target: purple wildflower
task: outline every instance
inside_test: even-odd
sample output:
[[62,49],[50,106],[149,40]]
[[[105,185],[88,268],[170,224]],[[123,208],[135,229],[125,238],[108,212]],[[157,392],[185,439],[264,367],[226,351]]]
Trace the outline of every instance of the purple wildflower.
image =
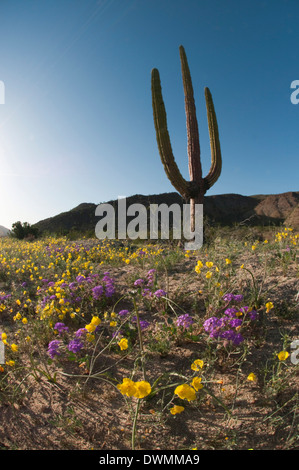
[[228,293],[224,295],[223,295],[222,299],[226,301],[230,301],[233,300],[234,296],[232,293]]
[[240,343],[244,341],[244,340],[243,336],[239,333],[237,333],[237,335],[236,333],[233,341],[235,345],[239,345]]
[[48,346],[48,354],[53,360],[56,355],[60,355],[59,348],[61,343],[62,342],[58,340],[54,340],[50,342]]
[[145,320],[140,320],[140,326],[141,330],[143,330],[149,327],[150,323]]
[[256,310],[252,310],[248,312],[248,314],[250,318],[250,319],[254,321],[257,317],[258,316],[258,312],[254,311]]
[[87,331],[85,328],[81,328],[79,329],[75,332],[75,336],[78,338],[79,338],[88,332]]
[[112,297],[113,293],[114,295],[115,290],[113,286],[110,286],[106,287],[105,291],[105,295],[107,298]]
[[216,339],[220,337],[221,335],[221,331],[220,333],[219,329],[213,329],[211,330],[210,331],[209,337],[210,336],[212,338]]
[[120,316],[125,316],[130,312],[127,310],[121,310],[119,313]]
[[240,294],[241,295],[237,294],[235,295],[231,293],[228,293],[223,295],[222,299],[229,302],[233,300],[237,302],[242,301],[244,297]]
[[242,322],[242,320],[237,318],[232,319],[229,323],[231,327],[232,326],[234,328],[241,326]]
[[102,295],[104,290],[103,287],[104,286],[99,285],[97,286],[96,286],[92,289],[93,297],[96,300],[98,300],[101,296]]
[[203,324],[205,331],[209,332],[216,328],[218,326],[219,320],[217,317],[210,317],[210,318],[206,320]]
[[115,292],[114,283],[113,279],[109,276],[109,273],[104,273],[104,276],[102,280],[105,284],[105,295],[107,298],[112,296],[114,293]]
[[226,330],[221,334],[221,338],[225,339],[232,342],[233,344],[238,345],[244,340],[244,339],[240,333],[237,333],[232,330]]
[[150,269],[147,274],[150,275],[154,274],[156,271],[156,269],[152,268],[154,269]]
[[[145,320],[139,320],[139,323],[140,327],[142,330],[147,328],[149,325],[149,323]],[[137,318],[135,315],[132,319],[133,322],[137,322]]]
[[160,289],[156,291],[155,290],[154,295],[158,298],[159,298],[163,296],[166,296],[166,292],[164,290]]
[[227,315],[232,317],[239,311],[235,308],[228,308],[223,312]]
[[2,302],[6,300],[11,297],[11,294],[8,294],[0,296],[0,301]]
[[54,330],[57,330],[60,335],[65,331],[67,331],[70,329],[63,323],[59,322],[54,325]]
[[144,282],[144,280],[142,279],[138,279],[134,282],[134,286],[142,286]]
[[242,301],[244,299],[243,295],[239,294],[235,295],[234,296],[234,300],[237,302]]
[[74,353],[76,353],[80,351],[83,347],[84,345],[80,340],[79,338],[74,338],[76,339],[71,340],[69,344],[68,345],[68,350]]
[[185,314],[180,316],[177,318],[177,326],[181,326],[186,329],[190,327],[194,322],[192,318],[189,314]]
[[152,293],[150,289],[149,288],[145,288],[142,293],[142,296],[146,297],[144,296],[152,297],[153,294]]

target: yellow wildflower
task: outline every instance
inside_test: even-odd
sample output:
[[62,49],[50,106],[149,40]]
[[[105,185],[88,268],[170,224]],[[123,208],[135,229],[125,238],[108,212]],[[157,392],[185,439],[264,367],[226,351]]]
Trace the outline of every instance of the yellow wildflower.
[[95,331],[96,327],[96,325],[94,325],[90,323],[91,324],[86,325],[85,328],[89,333],[91,333]]
[[202,378],[198,377],[194,377],[191,384],[193,388],[197,391],[202,388],[203,388],[203,385],[201,384]]
[[7,361],[6,360],[6,365],[8,365],[12,367],[15,365],[15,361],[11,360]]
[[193,388],[187,384],[183,384],[178,386],[177,386],[174,392],[177,395],[182,399],[186,399],[189,401],[191,401],[196,399],[196,396],[194,388]]
[[143,398],[147,396],[151,393],[151,387],[148,381],[139,381],[139,382],[135,382],[135,385],[136,391],[134,395],[137,398]]
[[247,378],[247,380],[252,381],[256,381],[257,379],[256,375],[254,373],[250,373]]
[[197,359],[192,363],[191,368],[194,371],[199,371],[199,368],[203,368],[204,363],[201,359]]
[[117,387],[123,395],[129,396],[129,397],[134,395],[136,392],[136,388],[135,384],[131,379],[127,378],[123,378],[123,380],[122,384],[118,384]]
[[288,358],[289,354],[287,351],[281,351],[281,352],[277,354],[279,360],[282,361],[286,360]]
[[128,347],[128,340],[126,338],[122,338],[118,343],[119,346],[121,350],[126,350]]
[[182,406],[174,405],[170,410],[170,412],[173,416],[174,415],[178,414],[184,411],[184,407]]
[[101,323],[101,319],[97,316],[93,316],[91,322],[91,324],[97,326]]

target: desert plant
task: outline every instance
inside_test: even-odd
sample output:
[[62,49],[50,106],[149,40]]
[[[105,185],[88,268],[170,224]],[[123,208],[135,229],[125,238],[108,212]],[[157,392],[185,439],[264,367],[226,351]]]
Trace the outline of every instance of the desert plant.
[[37,238],[38,234],[38,228],[36,227],[31,226],[30,224],[26,222],[22,223],[18,221],[14,223],[13,222],[12,227],[11,236],[18,239],[18,240],[27,239],[33,239]]
[[175,188],[187,202],[190,202],[190,215],[191,231],[194,231],[195,225],[195,204],[202,204],[205,192],[216,182],[220,175],[222,166],[222,161],[217,121],[212,98],[209,88],[205,88],[205,94],[211,150],[211,157],[212,163],[208,175],[203,178],[200,156],[200,148],[198,127],[194,97],[191,76],[184,47],[179,46],[185,101],[186,122],[187,128],[189,172],[190,178],[189,182],[184,179],[175,161],[173,154],[169,135],[167,127],[167,118],[162,93],[159,72],[155,67],[152,71],[151,85],[152,89],[152,101],[154,121],[158,146],[161,159],[167,176]]

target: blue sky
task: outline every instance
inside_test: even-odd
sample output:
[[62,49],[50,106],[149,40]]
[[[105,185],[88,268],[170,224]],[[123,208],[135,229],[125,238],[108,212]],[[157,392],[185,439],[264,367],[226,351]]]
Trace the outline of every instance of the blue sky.
[[181,44],[185,47],[193,82],[200,136],[203,173],[207,173],[210,166],[210,150],[203,87],[208,86],[212,93],[218,121],[223,161],[222,175],[206,195],[233,193],[246,195],[279,193],[298,190],[299,160],[299,106],[291,103],[291,82],[298,80],[299,0],[121,0],[0,0],[0,83],[5,89],[5,102],[0,105],[0,224],[9,228],[17,220],[32,223],[71,209],[83,202],[99,203],[122,196],[160,193],[174,191],[164,172],[158,152],[152,114],[151,91],[151,69],[159,68],[174,155],[183,175],[188,178],[186,127],[179,50]]

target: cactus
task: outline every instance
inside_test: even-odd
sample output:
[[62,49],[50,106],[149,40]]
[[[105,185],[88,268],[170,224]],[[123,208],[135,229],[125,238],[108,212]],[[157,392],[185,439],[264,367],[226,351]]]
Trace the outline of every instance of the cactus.
[[222,166],[222,162],[220,145],[217,121],[211,94],[209,89],[205,87],[205,96],[210,139],[211,155],[211,165],[210,170],[207,176],[203,178],[200,156],[200,148],[198,127],[194,97],[191,76],[184,47],[179,46],[185,101],[186,122],[188,143],[188,160],[190,181],[186,181],[181,174],[174,158],[167,126],[167,118],[163,100],[159,73],[156,68],[153,69],[151,79],[153,113],[158,147],[161,159],[163,165],[167,176],[174,187],[179,192],[186,202],[190,203],[190,210],[191,230],[194,231],[195,223],[195,204],[202,204],[205,192],[216,182],[220,175]]

